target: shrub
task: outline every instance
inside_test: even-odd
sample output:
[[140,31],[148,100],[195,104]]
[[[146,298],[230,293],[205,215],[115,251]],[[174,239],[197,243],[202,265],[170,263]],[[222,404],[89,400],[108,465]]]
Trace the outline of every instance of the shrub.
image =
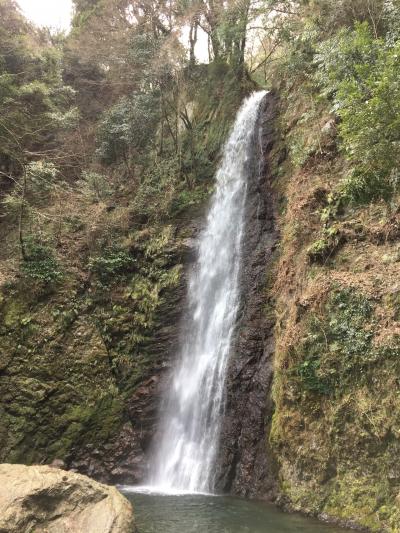
[[21,264],[21,269],[24,275],[30,278],[46,284],[56,283],[62,279],[63,275],[58,262],[54,255],[54,253],[48,245],[41,243],[32,238],[28,238],[25,243],[25,248],[26,258]]
[[4,209],[6,214],[12,219],[17,220],[22,208],[27,204],[19,193],[19,192],[14,190],[9,194],[5,195],[1,203]]
[[184,188],[173,200],[171,207],[171,212],[173,216],[175,216],[183,212],[190,207],[203,204],[207,199],[210,195],[211,189],[207,189],[203,186],[199,186],[189,190]]
[[179,184],[180,174],[179,161],[177,156],[170,156],[155,162],[152,166],[147,169],[134,201],[135,210],[138,215],[158,219],[168,217],[170,213],[176,194],[176,190]]
[[41,160],[41,161],[32,162],[27,165],[26,169],[26,173],[27,177],[28,187],[35,192],[49,192],[53,188],[54,182],[58,174],[58,170],[53,163]]
[[335,253],[344,241],[343,235],[342,235],[337,227],[332,226],[324,229],[319,239],[310,245],[307,250],[307,253],[310,263],[323,263],[335,254]]
[[84,171],[82,174],[82,178],[79,184],[81,189],[82,193],[92,201],[99,202],[105,200],[111,193],[109,183],[106,177],[93,171]]
[[343,30],[320,47],[316,62],[318,66],[317,79],[326,94],[333,100],[334,110],[339,116],[341,120],[339,127],[344,152],[352,164],[352,170],[343,184],[343,193],[350,201],[365,202],[382,198],[388,201],[399,186],[398,173],[400,160],[400,42],[393,45],[381,39],[375,38],[367,23],[357,25],[354,30]]
[[390,10],[390,4],[395,3],[391,0],[314,0],[311,6],[318,18],[318,25],[323,28],[324,32],[328,32],[332,33],[342,27],[351,27],[355,21],[362,22],[367,22],[374,27],[374,31],[378,34],[383,34],[386,30],[386,16],[383,15]]
[[156,94],[152,93],[135,93],[128,97],[122,97],[106,114],[99,128],[97,153],[103,162],[110,164],[123,160],[126,162],[132,154],[141,149],[145,148],[153,136],[159,119],[159,106]]
[[125,271],[131,270],[134,261],[130,254],[125,250],[114,246],[106,249],[102,255],[90,259],[89,264],[89,269],[99,277],[103,282],[108,281],[113,277],[121,274]]

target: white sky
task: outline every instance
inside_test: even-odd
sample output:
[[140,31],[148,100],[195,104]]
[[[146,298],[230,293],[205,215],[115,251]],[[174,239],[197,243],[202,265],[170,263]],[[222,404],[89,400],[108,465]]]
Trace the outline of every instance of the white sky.
[[72,0],[16,0],[25,16],[38,26],[46,26],[59,29],[69,30],[72,13]]
[[[35,24],[39,26],[44,26],[69,31],[72,14],[72,0],[16,0],[25,16]],[[196,56],[200,62],[208,62],[208,48],[206,35],[199,28],[198,35],[199,39],[196,48]],[[183,41],[187,46],[188,32],[184,32]]]

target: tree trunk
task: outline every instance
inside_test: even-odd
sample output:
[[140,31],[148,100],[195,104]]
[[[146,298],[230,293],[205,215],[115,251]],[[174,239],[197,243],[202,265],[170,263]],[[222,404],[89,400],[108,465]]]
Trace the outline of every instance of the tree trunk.
[[194,65],[196,61],[195,51],[195,47],[197,43],[198,33],[198,24],[197,20],[193,20],[190,25],[189,37],[190,51],[190,65]]
[[20,248],[21,254],[24,261],[26,261],[27,257],[24,238],[23,229],[23,222],[25,210],[25,202],[27,186],[27,180],[26,169],[24,165],[23,172],[23,185],[21,199],[21,203],[19,212],[18,229]]

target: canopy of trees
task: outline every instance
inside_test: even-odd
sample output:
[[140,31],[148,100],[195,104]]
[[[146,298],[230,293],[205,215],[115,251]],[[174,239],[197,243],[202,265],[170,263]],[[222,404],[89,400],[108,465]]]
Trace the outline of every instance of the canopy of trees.
[[[10,217],[18,227],[19,243],[24,260],[29,259],[24,234],[29,237],[32,225],[40,219],[43,202],[56,201],[62,191],[85,182],[84,176],[101,176],[85,183],[103,183],[110,166],[126,179],[139,182],[158,158],[165,158],[168,168],[178,168],[178,178],[192,185],[202,175],[209,175],[211,161],[196,145],[210,117],[203,116],[202,129],[193,120],[189,102],[199,83],[212,83],[225,76],[227,67],[238,82],[277,88],[283,93],[301,85],[303,94],[309,96],[310,109],[317,108],[323,98],[339,121],[340,147],[350,163],[348,178],[337,187],[348,201],[390,200],[398,186],[399,144],[400,140],[398,60],[400,23],[399,0],[145,0],[76,0],[71,33],[67,35],[55,35],[44,29],[35,28],[23,18],[14,0],[0,0],[0,172],[3,216]],[[206,76],[196,57],[199,45],[207,48],[210,67]],[[297,145],[293,152],[294,163],[303,157]]]

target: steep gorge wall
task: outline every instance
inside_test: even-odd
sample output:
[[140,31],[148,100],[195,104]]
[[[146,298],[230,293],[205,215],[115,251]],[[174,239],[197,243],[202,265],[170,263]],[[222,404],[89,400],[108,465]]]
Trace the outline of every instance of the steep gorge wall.
[[[127,295],[133,274],[123,276],[99,292],[94,283],[84,283],[76,288],[71,300],[71,286],[65,292],[29,298],[29,290],[10,290],[3,293],[1,304],[0,337],[0,368],[1,414],[0,429],[1,457],[2,461],[33,463],[62,459],[67,466],[100,480],[114,483],[142,481],[146,468],[145,451],[156,423],[156,414],[159,398],[155,391],[177,341],[179,317],[184,304],[185,278],[183,273],[170,288],[165,288],[154,311],[152,327],[140,344],[128,344],[137,320],[137,307]],[[168,254],[163,250],[162,272],[184,271],[183,265],[190,261],[189,233],[195,230],[195,225],[186,224],[176,228],[174,238],[170,240]],[[123,351],[134,350],[137,355],[124,369],[125,375],[114,365],[119,352],[119,342],[123,342]],[[132,260],[139,255],[139,250],[131,248]]]
[[194,238],[199,228],[200,222],[195,220],[187,220],[176,229],[174,245],[175,250],[171,257],[169,268],[180,267],[182,272],[178,283],[171,291],[167,292],[158,310],[155,325],[146,344],[142,349],[148,364],[143,368],[135,386],[131,386],[124,395],[124,411],[126,421],[120,432],[102,446],[94,449],[91,443],[76,450],[69,467],[101,480],[114,483],[128,483],[137,484],[143,482],[146,476],[151,443],[157,430],[159,419],[159,407],[170,369],[179,346],[181,316],[185,313],[187,278],[187,273],[194,258],[193,249]]
[[398,208],[390,207],[382,201],[364,205],[332,205],[332,192],[348,172],[348,164],[337,148],[336,120],[323,108],[308,130],[299,119],[305,111],[300,90],[281,98],[279,128],[286,145],[294,138],[308,139],[317,132],[320,147],[309,152],[301,164],[294,165],[289,158],[276,162],[278,177],[276,184],[280,205],[278,220],[281,236],[273,293],[276,301],[275,354],[273,389],[274,411],[269,443],[279,466],[278,477],[281,503],[288,508],[375,531],[400,531],[399,426],[400,422],[399,385],[400,366],[399,265],[400,216]]

